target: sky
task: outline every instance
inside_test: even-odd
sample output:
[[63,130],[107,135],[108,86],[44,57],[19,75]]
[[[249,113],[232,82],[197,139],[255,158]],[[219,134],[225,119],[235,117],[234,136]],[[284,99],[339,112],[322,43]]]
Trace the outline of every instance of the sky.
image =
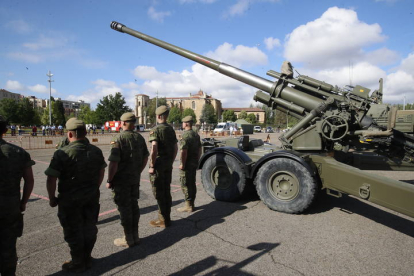
[[122,0],[115,1],[99,0],[80,1],[26,0],[1,0],[0,5],[0,88],[27,96],[34,96],[45,99],[49,98],[49,79],[46,75],[50,69],[52,75],[52,96],[67,100],[83,100],[91,104],[93,109],[104,96],[121,92],[130,108],[135,108],[134,98],[135,94],[145,94],[155,98],[156,92],[161,97],[182,97],[197,93],[200,89],[222,102],[223,107],[248,107],[253,102],[253,97],[257,89],[232,79],[204,66],[131,36],[110,29],[110,21],[117,21],[135,30],[197,53],[231,65],[272,81],[276,79],[266,75],[267,70],[279,71],[283,60],[289,60],[297,72],[340,87],[357,84],[377,90],[379,78],[384,78],[384,102],[393,104],[414,101],[414,1],[408,0],[224,0]]

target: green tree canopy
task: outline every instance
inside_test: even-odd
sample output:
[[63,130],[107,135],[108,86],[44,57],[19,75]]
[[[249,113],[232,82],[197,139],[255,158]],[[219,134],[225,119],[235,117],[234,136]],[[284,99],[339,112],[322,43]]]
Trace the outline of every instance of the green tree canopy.
[[246,119],[248,114],[246,114],[248,113],[244,110],[240,112],[238,116],[238,119]]
[[10,123],[20,123],[19,120],[18,102],[16,100],[8,98],[5,98],[0,101],[0,114]]
[[[156,103],[157,99],[155,98],[154,98],[150,100],[147,106],[144,110],[148,119],[147,122],[149,124],[155,124],[156,122],[155,111],[157,107],[156,108]],[[158,98],[158,106],[165,105],[167,105],[166,100],[166,98]]]
[[255,124],[256,122],[256,115],[252,113],[251,113],[247,115],[246,121],[247,121],[252,124]]
[[63,106],[63,103],[59,100],[55,101],[52,101],[52,124],[55,125],[65,125],[65,110]]
[[171,124],[172,123],[181,123],[181,110],[177,107],[172,107],[170,110],[168,120],[167,118],[167,122]]
[[131,109],[127,106],[124,98],[120,92],[116,92],[114,96],[111,94],[103,97],[97,105],[96,111],[96,116],[98,124],[102,124],[108,121],[116,121],[120,120],[121,115],[126,112],[131,112]]
[[78,119],[84,120],[85,124],[95,124],[100,125],[98,124],[102,124],[105,122],[99,122],[96,115],[96,112],[90,109],[90,107],[86,105],[82,106],[79,113],[78,114]]
[[210,104],[205,104],[203,107],[201,114],[200,120],[202,123],[215,124],[217,123],[217,116],[214,107]]
[[223,121],[225,122],[229,122],[227,121],[233,122],[237,120],[237,117],[233,110],[228,110],[224,111],[222,115],[223,115]]
[[193,118],[194,125],[196,122],[197,124],[197,118],[193,109],[189,108],[186,108],[182,113],[182,118],[183,118],[187,116],[192,116]]
[[19,101],[18,107],[18,111],[19,123],[23,125],[28,126],[34,124],[35,124],[35,117],[36,113],[33,107],[33,105],[28,98],[24,98]]

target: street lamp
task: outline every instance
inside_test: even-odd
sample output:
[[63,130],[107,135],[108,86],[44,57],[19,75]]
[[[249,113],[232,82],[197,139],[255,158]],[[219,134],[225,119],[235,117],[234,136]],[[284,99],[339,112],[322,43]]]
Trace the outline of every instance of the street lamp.
[[52,124],[51,107],[51,82],[53,82],[53,80],[51,79],[53,75],[49,69],[48,74],[45,75],[49,77],[48,83],[49,82],[50,91],[49,96],[49,126],[53,125]]

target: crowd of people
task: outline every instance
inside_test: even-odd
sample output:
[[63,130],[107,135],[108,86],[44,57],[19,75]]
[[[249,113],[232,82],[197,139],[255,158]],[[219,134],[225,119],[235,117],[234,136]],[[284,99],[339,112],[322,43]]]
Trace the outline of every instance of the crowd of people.
[[[158,124],[149,133],[149,151],[145,140],[135,129],[136,116],[132,113],[125,113],[120,117],[123,131],[114,136],[111,142],[111,149],[107,165],[101,150],[86,139],[87,129],[83,121],[76,118],[69,119],[66,124],[67,136],[59,145],[45,173],[47,177],[46,185],[49,198],[49,206],[58,208],[57,215],[63,229],[64,237],[70,249],[71,259],[62,265],[63,270],[73,272],[82,272],[92,267],[92,253],[98,234],[97,224],[99,211],[100,186],[103,181],[106,166],[109,169],[105,187],[112,190],[114,202],[118,207],[123,232],[123,236],[114,240],[114,246],[131,247],[140,244],[138,227],[140,216],[138,204],[141,174],[147,166],[153,193],[158,207],[158,216],[150,222],[150,226],[165,228],[171,225],[171,211],[172,201],[170,184],[172,180],[173,163],[179,150],[180,163],[179,167],[180,181],[185,200],[184,206],[177,209],[178,212],[193,212],[195,207],[196,189],[196,171],[201,152],[200,136],[193,129],[193,119],[190,115],[182,119],[184,132],[178,142],[174,129],[166,122],[170,111],[166,106],[160,106],[155,111]],[[15,275],[17,262],[16,239],[23,234],[23,214],[34,185],[32,167],[35,163],[26,151],[3,140],[3,136],[7,131],[7,123],[0,115],[0,154],[6,158],[0,158],[0,232],[0,275]],[[24,179],[23,195],[20,196],[20,178]]]

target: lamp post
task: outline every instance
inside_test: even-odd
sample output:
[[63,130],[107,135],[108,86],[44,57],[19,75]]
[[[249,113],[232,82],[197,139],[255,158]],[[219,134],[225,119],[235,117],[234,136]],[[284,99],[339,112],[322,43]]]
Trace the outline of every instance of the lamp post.
[[50,93],[49,94],[49,126],[53,125],[52,124],[51,107],[51,82],[53,82],[53,80],[51,79],[53,75],[49,69],[48,74],[45,75],[49,77],[48,83],[49,82]]

